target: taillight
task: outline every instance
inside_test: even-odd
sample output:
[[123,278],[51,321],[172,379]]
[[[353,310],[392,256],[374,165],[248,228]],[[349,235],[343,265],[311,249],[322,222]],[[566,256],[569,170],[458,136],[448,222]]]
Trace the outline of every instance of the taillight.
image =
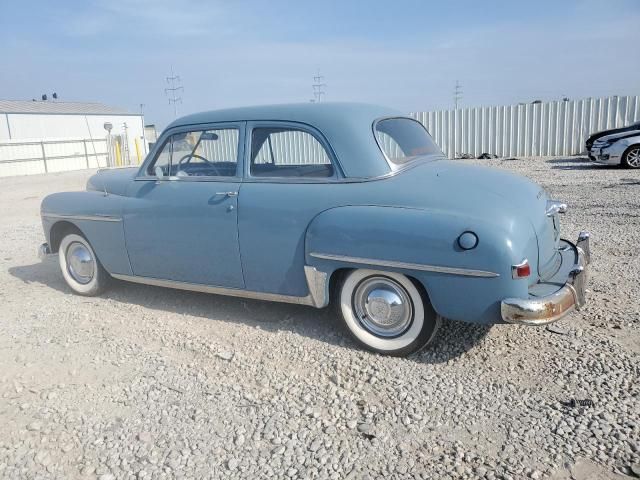
[[512,266],[512,277],[515,279],[519,279],[529,277],[531,274],[531,269],[527,259],[518,264]]

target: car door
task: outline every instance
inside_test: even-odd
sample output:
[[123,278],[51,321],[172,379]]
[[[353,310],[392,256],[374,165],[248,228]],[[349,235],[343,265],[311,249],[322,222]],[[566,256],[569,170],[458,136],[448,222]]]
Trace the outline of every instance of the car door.
[[247,290],[295,296],[304,296],[309,292],[304,274],[305,256],[305,234],[310,221],[322,211],[340,204],[347,193],[348,184],[339,181],[338,174],[339,169],[329,145],[320,132],[310,126],[292,122],[256,121],[247,123],[245,176],[239,201],[239,232],[245,282]]
[[175,129],[167,133],[156,153],[146,164],[129,189],[123,212],[127,250],[134,275],[174,281],[232,288],[244,288],[238,240],[237,219],[237,203],[240,186],[239,159],[243,158],[244,123],[231,123]]

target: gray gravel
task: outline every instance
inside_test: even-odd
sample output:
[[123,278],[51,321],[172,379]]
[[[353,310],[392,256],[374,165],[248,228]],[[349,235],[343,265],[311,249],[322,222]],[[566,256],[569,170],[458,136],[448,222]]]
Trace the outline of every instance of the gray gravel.
[[[39,200],[48,192],[83,188],[88,172],[1,179],[0,270],[0,478],[146,479],[165,478],[279,478],[357,479],[396,478],[579,479],[628,478],[640,470],[640,256],[640,172],[611,168],[594,168],[582,159],[472,160],[529,176],[571,206],[562,224],[565,235],[572,240],[583,227],[592,231],[593,259],[588,307],[560,322],[556,331],[500,325],[491,329],[451,322],[443,327],[433,348],[410,359],[387,358],[357,350],[328,311],[119,283],[99,299],[72,295],[59,274],[55,258],[40,264],[34,253],[42,238],[39,216]],[[562,402],[591,398],[593,406],[571,408]]]

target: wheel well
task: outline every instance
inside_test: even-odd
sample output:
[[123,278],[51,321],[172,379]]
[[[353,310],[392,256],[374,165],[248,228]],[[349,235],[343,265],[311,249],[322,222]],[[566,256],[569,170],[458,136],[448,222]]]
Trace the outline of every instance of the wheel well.
[[58,252],[61,241],[67,234],[72,233],[76,233],[84,237],[81,231],[77,226],[70,222],[66,221],[59,221],[54,224],[51,228],[50,233],[50,244],[51,252],[54,253]]
[[640,143],[635,143],[637,144],[633,144],[626,148],[622,156],[624,157],[631,149],[635,148],[640,147]]

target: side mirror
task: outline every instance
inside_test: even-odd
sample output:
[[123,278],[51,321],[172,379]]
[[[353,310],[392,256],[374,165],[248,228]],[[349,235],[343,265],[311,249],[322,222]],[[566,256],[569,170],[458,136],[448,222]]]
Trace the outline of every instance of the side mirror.
[[159,179],[163,179],[164,175],[164,174],[163,170],[161,166],[156,166],[154,172],[155,172],[155,176]]

